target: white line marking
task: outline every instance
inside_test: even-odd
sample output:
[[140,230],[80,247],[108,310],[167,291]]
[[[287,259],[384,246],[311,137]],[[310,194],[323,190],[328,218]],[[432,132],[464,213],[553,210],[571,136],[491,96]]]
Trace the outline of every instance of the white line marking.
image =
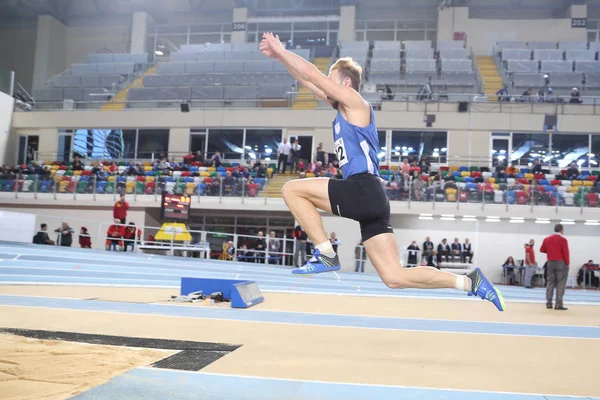
[[239,275],[240,274],[236,274],[235,278],[233,279],[238,279]]
[[61,307],[60,308],[20,305],[6,305],[0,304],[1,307],[35,308],[39,309],[76,311],[85,312],[99,312],[120,314],[127,315],[137,315],[149,317],[182,318],[199,320],[197,319],[242,323],[272,324],[276,325],[307,326],[325,328],[335,328],[356,329],[403,332],[424,332],[442,334],[457,334],[474,335],[497,336],[524,337],[530,338],[533,337],[541,338],[583,340],[600,340],[597,338],[577,337],[571,336],[557,336],[513,334],[484,333],[478,332],[464,332],[444,330],[426,330],[399,328],[388,328],[353,326],[331,325],[310,324],[267,321],[250,321],[235,319],[225,318],[181,316],[174,316],[166,314],[153,314],[107,310],[85,310]]
[[341,281],[340,276],[336,273],[338,272],[333,271],[333,274],[337,277],[337,281],[339,282]]
[[11,260],[15,261],[13,260],[18,260],[21,256],[23,254],[17,254],[17,256],[16,256]]
[[285,381],[311,383],[321,384],[344,385],[391,388],[406,389],[431,390],[443,391],[499,394],[533,396],[550,396],[589,399],[590,396],[555,394],[546,394],[519,392],[495,391],[485,391],[469,389],[438,388],[434,387],[410,386],[360,383],[331,381],[309,380],[286,378],[263,377],[247,375],[229,374],[215,373],[199,371],[189,371],[179,370],[175,371],[170,369],[147,367],[138,367],[134,369],[139,369],[153,371],[159,370],[187,374],[217,376],[237,378],[266,380],[279,381]]

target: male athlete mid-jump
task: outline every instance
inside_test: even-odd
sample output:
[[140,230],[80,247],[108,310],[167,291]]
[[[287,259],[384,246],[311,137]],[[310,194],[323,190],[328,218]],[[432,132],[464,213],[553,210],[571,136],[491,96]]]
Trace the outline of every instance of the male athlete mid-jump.
[[322,178],[296,180],[286,183],[282,190],[284,199],[291,212],[316,246],[314,255],[304,267],[293,269],[293,274],[310,274],[340,270],[339,260],[326,235],[318,209],[358,221],[360,225],[363,242],[369,258],[383,281],[388,287],[396,289],[409,288],[431,289],[442,288],[454,288],[490,301],[502,312],[505,308],[502,295],[484,276],[478,267],[467,276],[453,274],[428,267],[421,267],[409,269],[402,268],[397,245],[390,222],[390,205],[378,174],[379,168],[377,153],[379,146],[373,108],[359,94],[362,68],[350,58],[339,59],[330,69],[328,77],[320,72],[313,64],[284,48],[278,36],[265,32],[259,47],[263,54],[284,64],[292,75],[319,98],[330,103],[338,112],[333,123],[334,148],[343,174],[343,180]]

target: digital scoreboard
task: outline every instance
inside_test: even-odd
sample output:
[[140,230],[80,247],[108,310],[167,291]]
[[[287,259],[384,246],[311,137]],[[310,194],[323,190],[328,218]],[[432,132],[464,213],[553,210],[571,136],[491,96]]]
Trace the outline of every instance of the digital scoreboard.
[[162,221],[183,222],[188,222],[190,215],[191,197],[188,195],[182,195],[168,194],[163,192],[162,196],[161,211],[161,217]]

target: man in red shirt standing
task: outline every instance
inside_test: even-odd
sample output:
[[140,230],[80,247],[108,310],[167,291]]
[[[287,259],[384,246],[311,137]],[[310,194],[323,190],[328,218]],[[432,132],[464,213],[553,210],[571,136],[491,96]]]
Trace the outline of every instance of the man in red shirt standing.
[[531,239],[528,246],[525,247],[525,283],[525,288],[529,289],[533,288],[532,283],[532,279],[537,269],[537,265],[535,257],[535,253],[534,249],[535,241]]
[[563,225],[557,224],[554,229],[555,233],[545,238],[540,249],[541,252],[547,254],[547,290],[546,294],[547,298],[547,308],[552,310],[552,305],[554,289],[556,286],[556,295],[555,310],[568,310],[563,305],[563,297],[568,276],[569,271],[570,259],[568,243],[567,239],[563,235]]
[[113,211],[113,218],[116,219],[120,220],[121,225],[122,224],[126,224],[126,220],[127,212],[129,208],[129,203],[125,201],[125,194],[121,194],[120,196],[120,200],[116,203],[115,203]]

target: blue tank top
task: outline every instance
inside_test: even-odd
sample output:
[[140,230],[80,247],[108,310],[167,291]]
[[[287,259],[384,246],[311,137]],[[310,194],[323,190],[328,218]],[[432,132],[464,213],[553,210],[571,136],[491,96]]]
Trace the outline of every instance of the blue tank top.
[[351,176],[356,174],[369,173],[379,177],[379,162],[377,156],[379,146],[377,129],[375,124],[374,111],[370,104],[370,124],[366,127],[359,127],[349,123],[339,111],[333,123],[334,149],[342,171],[343,179],[347,179]]

